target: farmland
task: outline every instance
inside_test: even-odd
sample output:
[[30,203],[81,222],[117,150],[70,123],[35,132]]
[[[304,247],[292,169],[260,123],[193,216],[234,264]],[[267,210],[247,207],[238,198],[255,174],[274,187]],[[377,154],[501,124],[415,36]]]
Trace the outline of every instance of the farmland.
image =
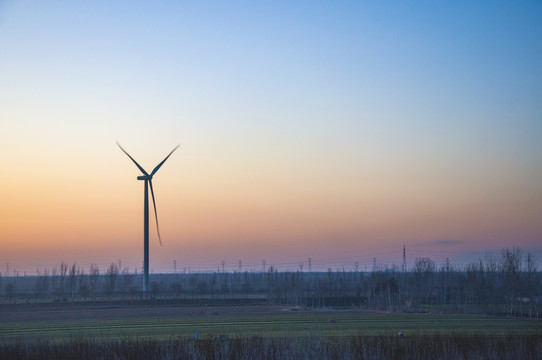
[[430,259],[419,258],[413,271],[397,271],[393,268],[380,271],[279,272],[271,267],[265,272],[225,272],[152,275],[149,293],[140,291],[141,276],[120,270],[113,263],[104,274],[93,264],[89,272],[62,262],[59,270],[45,271],[37,276],[0,277],[0,359],[73,358],[82,359],[287,359],[291,358],[318,359],[466,359],[538,359],[542,351],[542,275],[531,265],[510,267],[523,257],[519,251],[503,250],[499,264],[493,262],[472,264],[461,270],[446,266],[438,270]]
[[[124,304],[88,303],[74,303],[0,306],[0,359],[74,358],[135,359],[282,359],[290,358],[337,359],[441,358],[445,359],[468,358],[513,358],[536,359],[542,348],[542,322],[538,319],[468,315],[369,312],[356,309],[312,309],[274,305],[252,306],[187,306]],[[199,341],[195,341],[195,331],[199,331]],[[406,337],[397,337],[398,331],[402,331]]]
[[487,335],[542,334],[542,322],[538,319],[439,314],[403,314],[371,312],[356,310],[313,310],[272,305],[262,306],[231,306],[205,307],[183,306],[116,306],[104,304],[80,304],[44,305],[36,306],[3,306],[1,310],[0,336],[1,342],[42,339],[63,340],[79,337],[103,339],[140,337],[166,340],[193,337],[196,330],[203,336],[247,337],[254,336],[268,337],[293,336],[298,337],[319,336],[328,337],[394,335],[401,331],[408,335],[433,333],[444,334],[466,333]]

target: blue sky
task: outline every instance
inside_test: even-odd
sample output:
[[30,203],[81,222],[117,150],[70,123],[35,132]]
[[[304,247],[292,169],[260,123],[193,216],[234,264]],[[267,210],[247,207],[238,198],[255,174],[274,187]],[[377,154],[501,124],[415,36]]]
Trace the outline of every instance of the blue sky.
[[[348,258],[369,248],[400,256],[404,242],[427,250],[427,255],[438,256],[440,240],[458,241],[457,260],[469,253],[515,246],[538,250],[542,241],[542,66],[542,5],[539,1],[443,2],[159,2],[98,1],[64,2],[1,1],[0,6],[0,147],[3,164],[10,173],[0,210],[6,250],[0,261],[26,264],[37,255],[26,250],[45,240],[36,233],[58,238],[57,247],[80,235],[103,239],[98,255],[113,237],[120,239],[112,260],[127,253],[135,264],[141,254],[125,250],[131,240],[139,244],[141,190],[130,165],[113,143],[118,139],[145,167],[151,167],[178,142],[182,145],[163,181],[159,202],[165,235],[173,239],[169,249],[155,249],[157,261],[171,263],[170,253],[188,245],[200,263],[214,262],[224,256],[259,259],[268,251],[279,260],[318,257]],[[78,255],[81,249],[93,252],[86,241],[64,251],[53,249],[45,265],[63,260],[99,261]],[[69,226],[58,219],[36,221],[24,214],[43,214],[48,208],[73,217]],[[105,221],[114,235],[93,230]],[[312,255],[306,249],[310,239],[319,238]],[[221,254],[208,255],[215,246]],[[326,254],[333,243],[333,255]]]

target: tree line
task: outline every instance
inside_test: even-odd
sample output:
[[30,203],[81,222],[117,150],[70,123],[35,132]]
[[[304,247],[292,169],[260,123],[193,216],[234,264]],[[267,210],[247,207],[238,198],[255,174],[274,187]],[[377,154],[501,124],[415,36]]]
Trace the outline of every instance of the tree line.
[[455,267],[447,263],[438,266],[430,257],[417,257],[409,270],[393,266],[368,272],[343,270],[322,272],[279,271],[271,265],[265,272],[227,272],[151,275],[150,292],[142,293],[142,276],[131,273],[126,269],[120,270],[116,263],[112,263],[103,271],[94,263],[87,272],[74,263],[70,265],[64,262],[50,272],[46,269],[41,275],[21,278],[0,278],[0,297],[3,302],[26,302],[123,300],[146,299],[171,300],[183,304],[196,303],[201,304],[240,303],[248,301],[261,301],[314,308],[335,307],[356,307],[379,310],[412,312],[431,311],[501,314],[516,316],[541,317],[542,305],[542,278],[533,255],[518,248],[504,248],[498,255],[489,254],[484,258],[461,267]]

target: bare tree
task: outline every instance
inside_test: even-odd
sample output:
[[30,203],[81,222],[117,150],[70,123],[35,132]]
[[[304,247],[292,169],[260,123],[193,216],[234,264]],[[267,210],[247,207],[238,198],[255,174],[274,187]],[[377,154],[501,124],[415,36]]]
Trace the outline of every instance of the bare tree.
[[453,269],[450,265],[448,261],[446,261],[446,264],[442,265],[439,270],[437,278],[440,302],[441,309],[445,310],[450,303],[451,299],[451,288]]
[[69,285],[72,301],[75,297],[76,284],[77,280],[76,263],[74,262],[70,268],[69,271]]
[[180,295],[183,289],[181,284],[179,281],[178,276],[177,279],[173,282],[170,285],[170,289],[174,294],[176,300]]
[[414,275],[414,285],[415,293],[417,296],[417,305],[420,306],[423,302],[428,303],[432,305],[432,293],[434,273],[436,268],[434,261],[427,257],[417,257],[415,260],[413,269]]
[[524,280],[525,294],[527,295],[529,306],[529,317],[533,317],[533,309],[537,318],[539,315],[538,312],[536,298],[535,298],[537,290],[540,288],[540,274],[537,272],[536,261],[535,257],[529,252],[526,257],[525,282]]
[[191,289],[192,299],[194,299],[195,291],[197,288],[198,282],[198,278],[197,274],[190,274],[189,283]]
[[510,315],[514,315],[514,313],[517,309],[520,286],[520,274],[522,259],[522,253],[519,247],[515,247],[512,249],[506,248],[501,251],[500,265],[502,274],[504,281],[504,289],[505,299],[508,305],[508,311]]
[[10,302],[12,301],[16,291],[16,285],[15,281],[10,281],[5,285],[4,290],[5,294],[8,298]]
[[213,298],[217,282],[217,276],[216,272],[214,272],[211,277],[210,282],[209,280],[209,285],[211,296],[211,298]]
[[129,269],[128,268],[124,268],[122,272],[122,293],[130,292],[132,286],[134,281],[133,277],[135,277],[133,275],[129,273]]
[[93,300],[95,297],[95,293],[99,276],[99,269],[97,265],[98,264],[91,264],[89,276],[91,293]]
[[490,307],[489,311],[492,313],[496,310],[494,310],[495,304],[499,303],[498,280],[498,261],[496,257],[492,254],[486,254],[485,268],[486,282],[486,293],[487,301]]
[[118,276],[119,270],[117,265],[113,261],[108,268],[106,273],[105,280],[105,287],[104,289],[107,296],[111,296],[115,289],[116,281]]
[[56,267],[55,266],[52,270],[51,275],[51,282],[50,282],[52,293],[55,294],[57,293],[57,286],[59,278],[58,268]]
[[34,293],[37,300],[40,296],[43,300],[47,294],[49,286],[49,280],[48,271],[46,268],[43,273],[43,275],[38,276],[36,280],[36,282],[34,286]]
[[68,264],[62,261],[60,265],[59,281],[60,281],[59,287],[58,289],[59,297],[63,299],[66,282],[66,277],[68,269]]
[[81,297],[85,299],[89,296],[91,292],[87,283],[88,283],[88,278],[85,274],[84,270],[80,268],[78,271],[78,292]]
[[207,293],[208,285],[205,281],[202,280],[197,283],[197,287],[199,292],[202,297]]

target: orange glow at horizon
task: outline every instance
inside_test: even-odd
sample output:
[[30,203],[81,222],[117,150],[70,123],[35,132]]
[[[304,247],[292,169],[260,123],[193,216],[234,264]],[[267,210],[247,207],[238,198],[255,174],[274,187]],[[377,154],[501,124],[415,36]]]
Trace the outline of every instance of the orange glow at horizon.
[[262,259],[296,263],[305,258],[342,259],[401,256],[402,244],[416,248],[424,256],[469,255],[516,246],[542,251],[542,73],[539,66],[542,40],[540,4],[497,3],[488,11],[472,2],[461,4],[435,2],[429,7],[398,2],[393,7],[381,2],[338,3],[313,2],[308,16],[305,4],[280,2],[230,3],[219,10],[205,2],[166,2],[157,7],[146,2],[109,5],[104,2],[0,2],[0,158],[3,169],[0,192],[0,263],[33,269],[67,261],[107,263],[121,259],[133,269],[141,264],[143,241],[143,182],[136,179],[141,172],[117,146],[116,141],[149,172],[177,145],[181,144],[153,178],[163,248],[157,242],[152,205],[150,209],[151,266],[170,271],[173,258],[190,265],[239,260],[256,263]]
[[[484,192],[465,186],[461,187],[456,179],[452,184],[432,180],[418,183],[423,178],[407,173],[399,183],[392,178],[369,175],[362,176],[358,171],[343,169],[349,176],[327,173],[314,167],[284,169],[276,166],[268,169],[260,167],[258,172],[249,172],[249,165],[202,171],[177,170],[181,159],[177,159],[157,174],[154,182],[161,230],[164,240],[164,248],[157,247],[154,220],[151,215],[151,247],[155,256],[190,252],[204,256],[209,248],[233,256],[238,253],[249,254],[257,258],[283,252],[292,256],[303,256],[308,252],[325,256],[331,243],[341,248],[362,252],[365,247],[376,242],[383,248],[397,246],[397,242],[422,243],[442,239],[476,240],[476,249],[493,248],[495,244],[501,244],[507,232],[523,233],[523,243],[529,246],[540,230],[536,220],[540,210],[534,202],[530,206],[522,189],[501,195],[503,205],[489,204],[496,197],[489,182]],[[117,167],[109,177],[96,177],[89,173],[78,173],[68,184],[55,180],[54,176],[35,182],[26,175],[13,180],[9,185],[15,190],[4,195],[1,219],[4,252],[40,252],[46,257],[77,257],[77,251],[90,252],[98,256],[101,250],[120,258],[128,254],[136,260],[141,256],[143,183],[135,179],[136,171],[125,165],[127,159],[116,157]],[[519,206],[508,199],[524,199],[521,216],[517,212]]]

